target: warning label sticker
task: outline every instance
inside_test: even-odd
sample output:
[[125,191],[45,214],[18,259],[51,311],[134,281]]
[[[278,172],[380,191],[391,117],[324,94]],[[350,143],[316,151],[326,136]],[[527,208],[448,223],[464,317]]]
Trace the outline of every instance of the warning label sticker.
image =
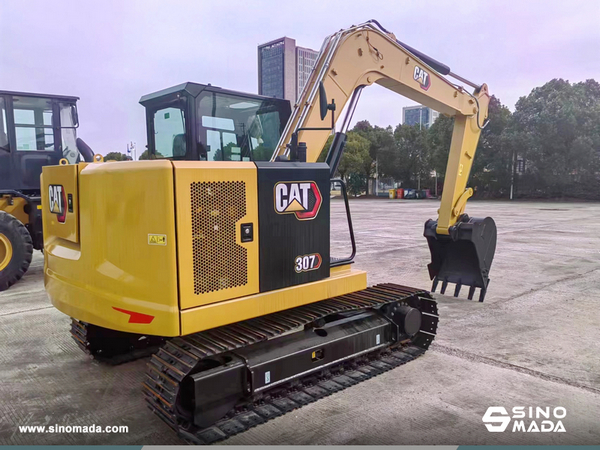
[[167,239],[166,235],[160,234],[148,234],[148,244],[151,245],[159,245],[166,246],[167,244]]

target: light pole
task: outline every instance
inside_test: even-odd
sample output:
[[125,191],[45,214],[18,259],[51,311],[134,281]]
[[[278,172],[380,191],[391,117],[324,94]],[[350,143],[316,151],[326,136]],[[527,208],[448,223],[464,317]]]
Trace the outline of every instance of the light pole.
[[133,159],[134,161],[137,160],[136,143],[132,141],[128,144],[127,145],[127,152],[130,157],[131,155],[132,152],[133,154]]

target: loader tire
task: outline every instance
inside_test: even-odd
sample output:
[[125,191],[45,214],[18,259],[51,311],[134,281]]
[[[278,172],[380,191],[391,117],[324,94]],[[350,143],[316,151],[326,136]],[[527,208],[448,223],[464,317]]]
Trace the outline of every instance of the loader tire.
[[4,291],[21,279],[28,269],[32,259],[33,247],[31,236],[25,226],[17,219],[4,211],[0,211],[0,291]]

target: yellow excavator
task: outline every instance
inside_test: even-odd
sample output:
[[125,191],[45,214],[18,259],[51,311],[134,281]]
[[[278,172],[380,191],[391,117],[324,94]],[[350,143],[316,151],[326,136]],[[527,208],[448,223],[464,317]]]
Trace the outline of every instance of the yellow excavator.
[[[452,284],[469,286],[469,298],[478,287],[484,297],[496,241],[494,220],[470,218],[463,213],[472,191],[466,186],[481,129],[487,121],[488,89],[451,73],[448,67],[400,42],[374,20],[336,33],[326,38],[309,81],[293,111],[286,101],[189,83],[144,96],[150,161],[100,162],[43,167],[42,192],[46,290],[56,308],[73,318],[71,333],[80,347],[97,359],[116,364],[152,353],[142,388],[149,407],[188,442],[213,443],[422,356],[435,337],[438,321],[437,304],[427,290],[388,283],[367,287],[367,273],[352,266],[356,249],[344,180],[333,178],[344,149],[345,134],[362,89],[375,83],[455,118],[439,218],[426,222],[425,231],[432,255],[429,271],[434,283]],[[330,256],[330,183],[341,185],[353,250],[349,257]],[[325,163],[317,163],[321,149],[345,110],[341,130],[336,134]],[[445,74],[473,88],[472,92],[446,79]]]

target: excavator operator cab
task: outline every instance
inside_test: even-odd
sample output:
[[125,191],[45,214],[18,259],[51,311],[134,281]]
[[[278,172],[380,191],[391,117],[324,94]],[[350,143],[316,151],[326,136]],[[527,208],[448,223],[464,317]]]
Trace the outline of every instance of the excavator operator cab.
[[63,164],[76,164],[82,159],[90,162],[94,153],[76,134],[78,123],[77,105],[78,97],[5,91],[0,91],[0,291],[7,289],[21,278],[27,270],[32,257],[33,249],[39,250],[43,248],[41,189],[41,176],[43,167]]
[[0,91],[0,190],[12,190],[28,193],[38,192],[40,188],[40,176],[43,166],[58,164],[64,157],[71,164],[78,162],[80,157],[77,147],[76,129],[78,125],[77,104],[78,97]]
[[291,113],[290,102],[285,100],[232,91],[213,86],[188,82],[141,97],[140,103],[146,108],[148,150],[146,159],[160,159],[214,161],[268,161],[272,156]]

